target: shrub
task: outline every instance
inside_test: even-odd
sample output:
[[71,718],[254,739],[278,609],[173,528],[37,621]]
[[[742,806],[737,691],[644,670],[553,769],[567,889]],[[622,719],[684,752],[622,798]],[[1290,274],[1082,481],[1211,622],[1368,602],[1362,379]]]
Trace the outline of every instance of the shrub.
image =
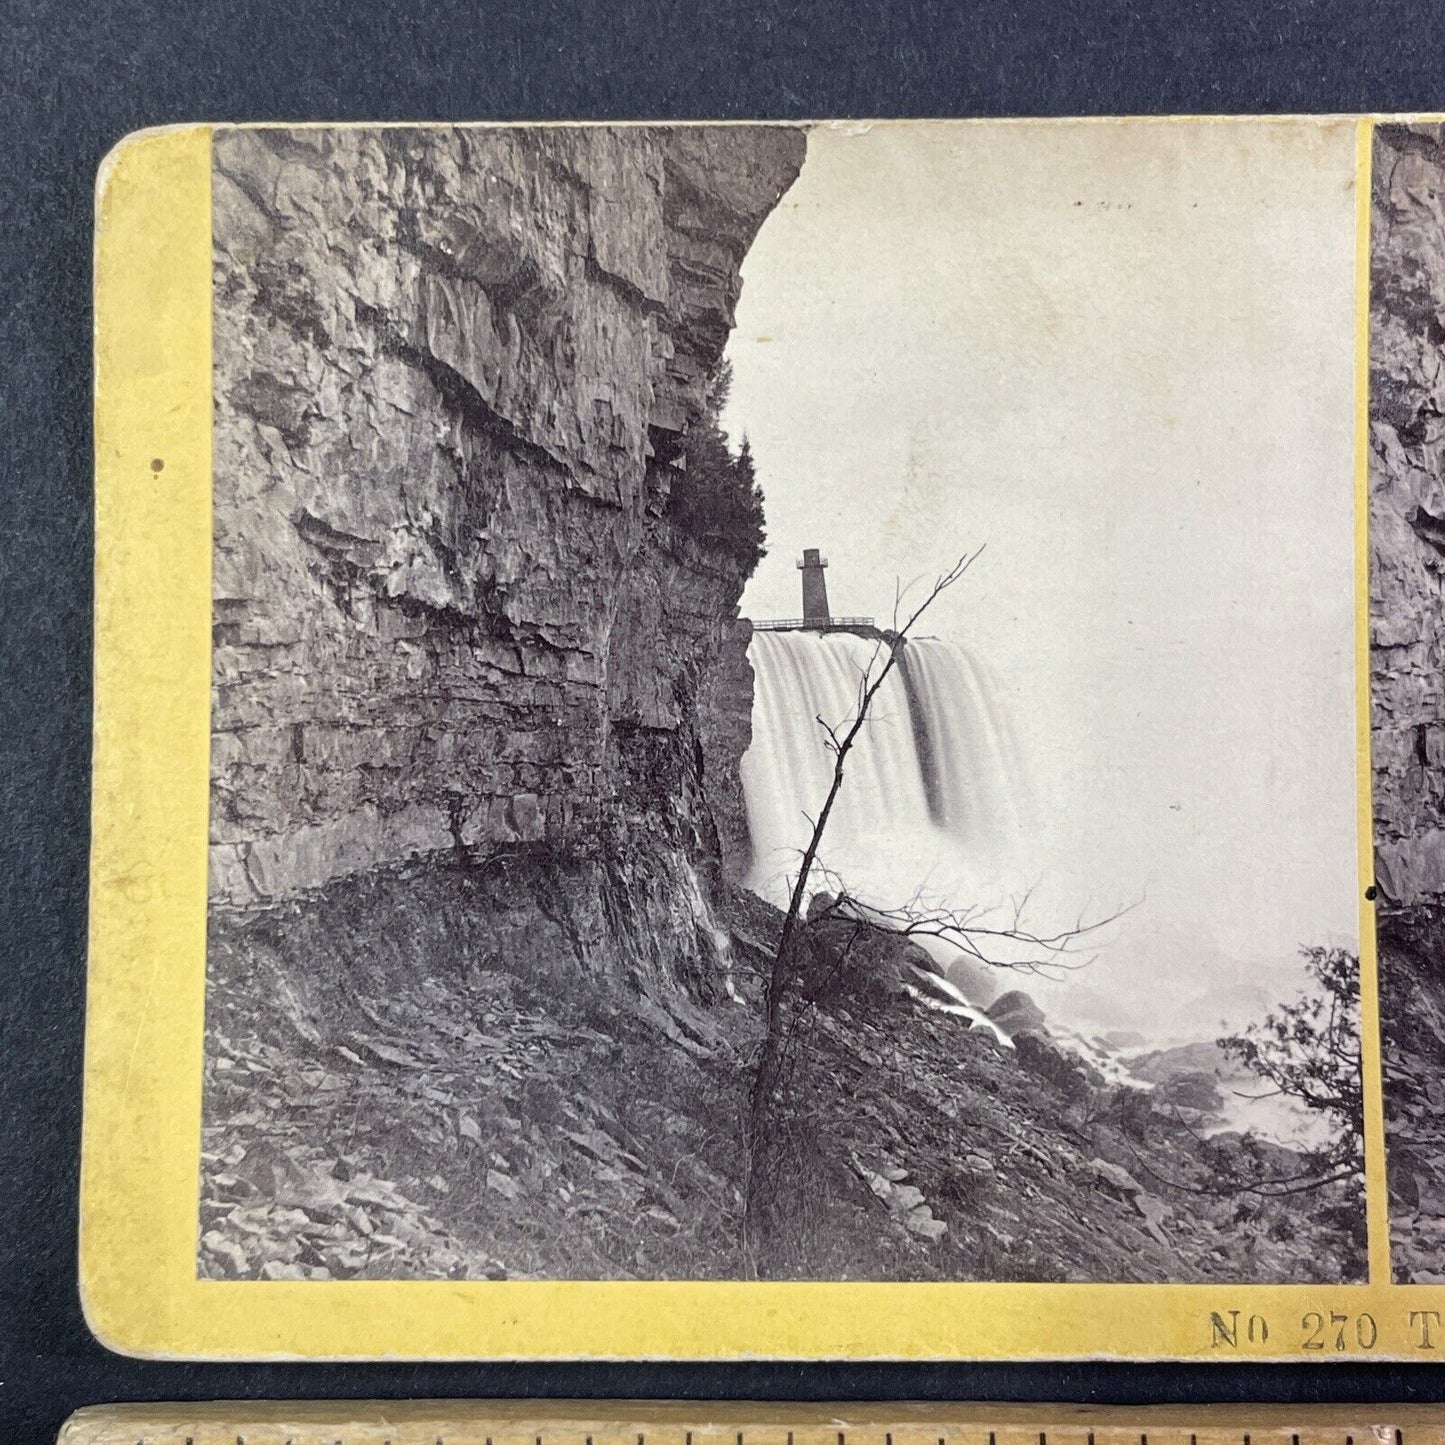
[[1357,956],[1342,948],[1308,947],[1302,950],[1314,989],[1291,1004],[1285,1004],[1243,1034],[1220,1040],[1221,1049],[1247,1066],[1271,1090],[1324,1117],[1330,1127],[1330,1143],[1318,1152],[1317,1167],[1322,1174],[1363,1168],[1363,1121],[1359,1010],[1359,965]]

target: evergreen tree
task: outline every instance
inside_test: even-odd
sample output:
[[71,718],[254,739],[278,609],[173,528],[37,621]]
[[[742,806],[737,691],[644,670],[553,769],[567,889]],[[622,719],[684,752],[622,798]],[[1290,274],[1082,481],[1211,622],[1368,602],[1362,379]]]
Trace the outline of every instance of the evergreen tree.
[[724,362],[708,387],[706,410],[687,434],[684,468],[673,479],[668,507],[668,518],[687,535],[704,546],[721,550],[741,563],[749,576],[765,552],[764,499],[748,440],[745,435],[735,455],[718,420],[730,390],[731,368]]

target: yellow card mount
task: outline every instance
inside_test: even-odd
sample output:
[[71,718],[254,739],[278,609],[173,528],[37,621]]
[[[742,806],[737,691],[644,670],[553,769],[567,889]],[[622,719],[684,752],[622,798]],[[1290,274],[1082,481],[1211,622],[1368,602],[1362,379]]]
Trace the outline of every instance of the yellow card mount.
[[132,136],[102,166],[96,201],[94,780],[79,1289],[89,1325],[106,1346],[144,1359],[1429,1360],[1445,1349],[1445,969],[1445,738],[1438,378],[1445,373],[1445,249],[1432,196],[1445,194],[1445,125],[1417,117],[1182,118],[1108,121],[618,125],[186,126]]

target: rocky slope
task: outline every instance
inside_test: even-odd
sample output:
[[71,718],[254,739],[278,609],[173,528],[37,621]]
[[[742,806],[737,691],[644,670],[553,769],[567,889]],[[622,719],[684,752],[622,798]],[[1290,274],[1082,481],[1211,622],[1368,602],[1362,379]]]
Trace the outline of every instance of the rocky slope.
[[[745,565],[686,536],[667,519],[668,494],[732,323],[741,262],[756,231],[801,167],[805,135],[792,127],[221,130],[215,140],[215,472],[212,951],[254,911],[316,894],[339,879],[449,853],[505,872],[498,933],[553,967],[614,967],[664,995],[680,982],[704,987],[713,961],[704,900],[722,859],[715,818],[739,814],[735,757],[710,766],[696,703],[719,645],[733,637]],[[747,746],[734,721],[727,746]]]
[[1445,1112],[1445,996],[1437,953],[1423,951],[1405,936],[1391,935],[1382,952],[1382,1047],[1385,1077],[1384,1095],[1393,1274],[1402,1283],[1445,1283],[1445,1131],[1440,1124]]
[[[484,951],[483,910],[458,904],[455,882],[431,865],[408,879],[418,903],[380,940],[368,933],[351,892],[377,887],[375,877],[339,883],[324,900],[259,915],[212,960],[222,983],[211,1015],[199,1267],[210,1278],[730,1278],[750,1272],[741,1241],[746,1166],[739,1127],[758,1044],[760,970],[780,915],[748,894],[732,894],[721,918],[737,942],[736,1001],[692,1012],[685,1030],[603,977],[560,993],[508,954]],[[1008,1050],[986,1029],[922,1008],[902,987],[917,949],[875,937],[842,967],[827,933],[815,940],[818,974],[828,980],[794,1030],[786,1104],[775,1123],[779,1194],[759,1273],[784,1278],[1156,1281],[1344,1281],[1364,1271],[1363,1199],[1349,1182],[1271,1199],[1231,1186],[1233,1177],[1296,1177],[1299,1156],[1235,1133],[1202,1140],[1186,1107],[1166,1090],[1114,1084],[1051,1041],[1036,1019]],[[287,988],[272,960],[283,938],[313,961],[303,987]],[[420,961],[449,958],[447,970],[419,978]]]

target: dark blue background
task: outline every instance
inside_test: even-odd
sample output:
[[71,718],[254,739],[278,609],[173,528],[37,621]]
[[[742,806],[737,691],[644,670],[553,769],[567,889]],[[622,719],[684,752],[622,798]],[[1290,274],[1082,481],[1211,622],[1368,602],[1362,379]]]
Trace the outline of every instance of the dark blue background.
[[1084,1366],[224,1366],[140,1364],[107,1354],[86,1335],[74,1281],[85,940],[91,625],[90,247],[94,169],[109,146],[129,129],[171,121],[290,119],[680,118],[1062,114],[1445,109],[1445,25],[1431,4],[1232,0],[1197,5],[1158,0],[776,4],[624,0],[588,5],[521,0],[472,7],[429,0],[250,0],[153,6],[4,2],[0,8],[0,776],[0,1422],[0,1441],[47,1441],[71,1408],[101,1400],[254,1396],[552,1395],[1135,1400],[1441,1399],[1441,1368]]

